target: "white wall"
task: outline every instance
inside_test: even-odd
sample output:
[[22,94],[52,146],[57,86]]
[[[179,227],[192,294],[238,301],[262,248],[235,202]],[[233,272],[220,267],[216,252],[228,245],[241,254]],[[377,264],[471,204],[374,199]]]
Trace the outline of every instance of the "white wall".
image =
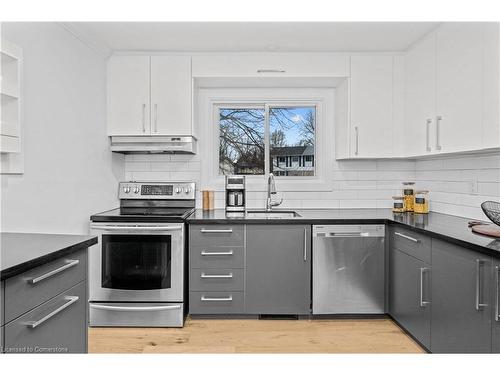
[[91,214],[117,207],[117,182],[124,177],[123,155],[110,153],[106,131],[105,60],[56,23],[2,23],[2,36],[23,48],[24,55],[22,124],[24,136],[25,170],[24,175],[1,175],[1,231],[61,233],[88,233],[88,221]]
[[486,156],[482,155],[470,156],[450,157],[426,160],[416,162],[416,178],[418,186],[426,187],[431,190],[430,197],[430,210],[483,220],[487,219],[479,205],[486,200],[500,201],[500,154]]

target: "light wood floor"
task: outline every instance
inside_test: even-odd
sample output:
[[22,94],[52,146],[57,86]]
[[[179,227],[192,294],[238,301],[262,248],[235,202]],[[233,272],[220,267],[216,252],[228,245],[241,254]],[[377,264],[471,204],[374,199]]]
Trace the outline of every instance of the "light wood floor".
[[184,328],[93,328],[89,329],[89,353],[96,353],[423,353],[422,349],[393,322],[389,319],[359,320],[202,320],[188,318]]

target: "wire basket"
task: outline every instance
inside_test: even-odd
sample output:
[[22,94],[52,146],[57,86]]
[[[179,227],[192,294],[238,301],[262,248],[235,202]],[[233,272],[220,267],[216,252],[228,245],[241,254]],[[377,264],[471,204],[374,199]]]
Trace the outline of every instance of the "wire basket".
[[500,226],[500,203],[498,202],[490,201],[486,201],[481,204],[481,207],[486,216],[495,224]]

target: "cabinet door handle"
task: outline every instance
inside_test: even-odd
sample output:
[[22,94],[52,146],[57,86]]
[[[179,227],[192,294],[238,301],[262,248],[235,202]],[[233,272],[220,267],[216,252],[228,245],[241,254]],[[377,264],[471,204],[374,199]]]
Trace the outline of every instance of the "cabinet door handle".
[[287,71],[280,69],[259,69],[255,72],[260,73],[284,73]]
[[207,274],[203,272],[202,272],[200,277],[203,279],[232,279],[233,277],[233,273],[231,272],[227,274]]
[[500,267],[496,265],[495,269],[496,279],[496,292],[495,296],[496,300],[495,317],[495,321],[499,322],[500,320],[500,272]]
[[26,281],[30,284],[35,284],[43,280],[62,272],[66,270],[79,264],[79,260],[67,260],[66,264],[58,268],[48,272],[40,276],[28,280]]
[[427,301],[424,301],[424,274],[430,269],[426,268],[420,268],[420,305],[421,307],[425,307],[429,305],[431,303]]
[[426,122],[426,149],[427,151],[431,151],[430,142],[430,126],[432,122],[432,120],[431,119],[427,119]]
[[304,242],[303,257],[304,261],[307,261],[307,228],[304,228]]
[[199,231],[201,231],[201,233],[231,233],[233,232],[232,228],[228,229],[207,229],[203,228]]
[[224,302],[231,301],[233,300],[232,295],[231,295],[227,297],[205,297],[203,294],[201,297],[201,301],[208,302],[212,301],[213,302]]
[[481,302],[482,288],[482,282],[481,272],[482,266],[485,262],[486,261],[480,259],[476,259],[476,305],[475,307],[477,311],[481,311],[483,307],[487,307],[488,305],[486,304]]
[[232,250],[224,252],[208,252],[204,250],[202,250],[200,254],[203,256],[231,256],[233,255],[233,251]]
[[440,123],[442,119],[442,116],[436,116],[436,150],[441,150],[440,133]]
[[158,110],[158,105],[156,102],[154,105],[154,132],[157,133],[157,126]]
[[353,129],[355,129],[355,155],[358,155],[359,153],[359,130],[357,126]]
[[58,308],[37,321],[31,322],[27,322],[26,325],[30,328],[35,328],[56,315],[70,306],[75,303],[79,300],[79,296],[66,296],[65,300],[69,301],[67,302]]
[[146,104],[142,104],[142,123],[143,133],[147,132],[146,131],[145,122],[145,120]]
[[396,235],[411,241],[417,243],[421,242],[420,241],[420,240],[414,238],[398,232],[394,232],[395,234]]

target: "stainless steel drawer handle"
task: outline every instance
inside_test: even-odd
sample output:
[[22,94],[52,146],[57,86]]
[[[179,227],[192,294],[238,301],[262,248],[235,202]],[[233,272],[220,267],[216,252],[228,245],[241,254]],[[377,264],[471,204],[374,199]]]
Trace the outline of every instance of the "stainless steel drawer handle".
[[201,296],[201,301],[206,302],[225,302],[232,301],[233,299],[231,294],[230,296],[226,297],[209,297]]
[[134,311],[138,312],[147,311],[158,311],[173,310],[180,309],[181,305],[158,306],[147,306],[143,307],[139,306],[117,306],[103,305],[99,305],[91,304],[90,307],[95,309],[113,311]]
[[257,73],[284,73],[287,71],[280,69],[259,69],[258,68]]
[[201,231],[201,233],[231,233],[234,231],[230,228],[231,229],[207,229],[203,228],[199,231]]
[[487,307],[489,305],[481,302],[482,288],[482,277],[481,272],[482,266],[485,262],[486,261],[480,259],[476,259],[476,300],[475,307],[477,311],[481,311],[483,307]]
[[412,237],[406,235],[398,232],[394,232],[395,234],[396,235],[401,237],[407,239],[416,243],[418,243],[421,241],[418,239],[416,239]]
[[304,243],[303,256],[303,260],[306,261],[307,261],[307,230],[308,229],[304,228]]
[[64,310],[75,303],[79,300],[79,296],[66,296],[65,300],[69,301],[67,302],[55,310],[48,314],[42,318],[34,322],[27,322],[26,325],[30,328],[35,328]]
[[499,322],[500,320],[500,272],[500,268],[499,266],[495,266],[496,284],[496,291],[495,295],[496,300],[495,317],[495,321]]
[[231,256],[233,255],[233,251],[232,250],[224,252],[208,252],[204,250],[199,253],[203,256]]
[[68,263],[62,266],[47,273],[32,279],[29,279],[27,282],[30,284],[35,284],[43,280],[53,276],[66,270],[79,264],[79,260],[67,260]]
[[200,277],[203,279],[229,279],[233,278],[233,274],[232,272],[227,274],[207,274],[203,272],[202,272]]
[[425,307],[429,305],[431,303],[427,301],[424,301],[424,274],[430,270],[427,268],[420,268],[420,305],[421,307]]

